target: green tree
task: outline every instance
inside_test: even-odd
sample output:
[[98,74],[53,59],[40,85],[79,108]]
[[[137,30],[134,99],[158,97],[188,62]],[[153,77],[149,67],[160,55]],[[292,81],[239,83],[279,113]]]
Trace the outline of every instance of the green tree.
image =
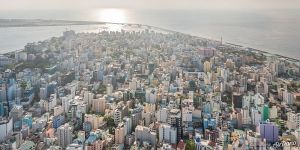
[[106,86],[103,84],[101,84],[98,88],[98,90],[97,88],[98,93],[103,94],[106,92]]
[[20,84],[21,90],[22,88],[22,92],[21,96],[23,97],[24,96],[24,92],[27,86],[27,82],[26,81],[22,81]]
[[112,127],[110,128],[109,129],[109,133],[111,134],[115,134],[115,129],[116,128]]
[[107,127],[114,127],[115,126],[114,121],[114,119],[113,118],[109,116],[105,116],[104,119],[104,121],[108,122],[107,123]]
[[25,90],[27,86],[27,82],[26,81],[22,81],[20,84],[20,87],[24,90]]
[[196,148],[195,144],[193,140],[188,140],[186,144],[185,150],[196,150]]

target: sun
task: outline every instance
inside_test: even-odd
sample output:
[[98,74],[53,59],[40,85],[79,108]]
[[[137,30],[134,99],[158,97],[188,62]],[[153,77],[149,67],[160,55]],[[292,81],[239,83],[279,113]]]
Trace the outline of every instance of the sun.
[[104,9],[98,10],[98,20],[102,22],[121,23],[126,23],[127,21],[126,11],[121,9],[111,8],[109,9]]

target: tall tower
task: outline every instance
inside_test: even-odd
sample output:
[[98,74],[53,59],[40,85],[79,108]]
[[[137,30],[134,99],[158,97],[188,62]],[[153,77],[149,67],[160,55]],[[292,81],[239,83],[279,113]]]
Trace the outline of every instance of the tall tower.
[[223,41],[222,40],[222,35],[221,38],[221,46],[222,44]]

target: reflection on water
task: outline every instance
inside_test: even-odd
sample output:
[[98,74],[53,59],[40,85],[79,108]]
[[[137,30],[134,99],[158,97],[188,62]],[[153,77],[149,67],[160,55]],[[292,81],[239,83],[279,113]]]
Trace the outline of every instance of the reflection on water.
[[88,27],[81,29],[75,29],[71,27],[70,30],[74,30],[77,32],[94,33],[98,33],[104,31],[117,31],[121,32],[120,31],[125,29],[124,26],[125,25],[119,24],[115,24],[107,23],[103,23],[105,24],[93,25],[89,25]]
[[96,10],[97,16],[97,21],[105,22],[120,23],[124,23],[128,22],[128,19],[126,10],[122,9],[119,9],[111,8],[109,9],[102,9]]
[[[300,59],[300,55],[299,51],[300,47],[299,41],[300,37],[300,10],[294,10],[287,11],[283,10],[277,10],[271,11],[261,10],[256,12],[242,11],[230,11],[190,10],[143,10],[121,9],[96,9],[84,11],[65,11],[51,12],[47,13],[22,11],[7,12],[0,10],[0,18],[31,18],[71,20],[85,20],[105,22],[124,23],[133,23],[150,25],[164,28],[212,39],[219,39],[222,35],[223,41],[265,50],[269,52],[288,56]],[[0,28],[0,53],[6,51],[10,51],[21,48],[28,42],[32,42],[46,39],[55,36],[60,36],[67,27],[49,27],[5,28]],[[120,25],[115,24],[111,24],[110,27],[94,26],[72,26],[71,29],[80,32],[99,32],[99,30],[121,31]]]
[[121,31],[123,27],[123,25],[119,24],[107,24],[103,27],[99,29],[101,30],[102,28],[102,30],[115,31]]

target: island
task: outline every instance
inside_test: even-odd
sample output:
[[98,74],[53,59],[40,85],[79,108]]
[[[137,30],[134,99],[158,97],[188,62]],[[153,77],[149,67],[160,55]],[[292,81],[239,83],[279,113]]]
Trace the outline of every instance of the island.
[[[117,24],[123,27],[128,27],[117,31],[102,30],[96,33],[77,33],[71,30],[66,31],[59,37],[54,37],[40,42],[28,43],[23,49],[0,55],[0,149],[47,149],[51,150],[62,149],[70,150],[77,149],[97,150],[112,149],[116,150],[127,149],[165,149],[169,150],[230,149],[267,149],[271,147],[277,149],[288,146],[292,149],[299,146],[300,123],[300,64],[298,60],[264,52],[259,50],[221,41],[203,38],[151,26],[136,24]],[[42,23],[37,20],[29,22],[12,20],[10,24],[0,22],[0,26],[22,26],[76,24],[98,24],[97,22],[47,21]]]

